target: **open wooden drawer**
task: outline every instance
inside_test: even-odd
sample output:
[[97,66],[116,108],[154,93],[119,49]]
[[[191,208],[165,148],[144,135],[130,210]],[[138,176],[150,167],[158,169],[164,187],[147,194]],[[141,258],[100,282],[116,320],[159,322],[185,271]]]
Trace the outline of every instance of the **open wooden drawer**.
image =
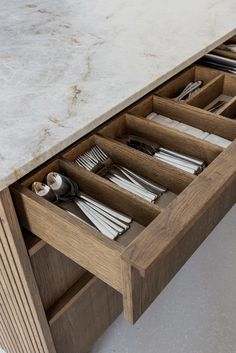
[[[12,187],[12,193],[18,216],[22,225],[50,245],[71,259],[121,293],[123,297],[124,314],[129,322],[134,323],[181,267],[235,202],[236,198],[236,142],[232,142],[236,136],[236,122],[187,104],[181,104],[167,98],[151,95],[129,108],[127,112],[116,117],[94,133],[78,142],[57,158],[41,167]],[[81,191],[116,210],[131,216],[133,221],[129,230],[115,240],[111,240],[89,225],[66,212],[56,205],[34,194],[30,189],[32,181],[43,181],[47,172],[56,171],[72,178],[77,182]],[[73,163],[76,157],[90,149],[93,144],[98,145],[114,163],[124,166],[153,182],[159,183],[168,189],[168,193],[160,197],[155,203],[151,203],[113,183],[103,176],[84,169]],[[156,146],[161,146],[205,161],[207,167],[198,175],[193,175],[128,146],[126,141],[134,137]],[[229,140],[229,146],[225,149],[221,146],[146,118],[153,111],[207,132]],[[78,209],[71,205],[70,211],[77,215]],[[214,80],[216,76],[210,72],[209,77]]]

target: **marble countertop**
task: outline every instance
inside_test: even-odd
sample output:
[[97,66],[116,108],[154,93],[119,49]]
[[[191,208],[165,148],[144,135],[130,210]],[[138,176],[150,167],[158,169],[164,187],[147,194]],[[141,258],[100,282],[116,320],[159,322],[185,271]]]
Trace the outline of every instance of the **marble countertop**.
[[236,0],[167,0],[163,1],[159,0],[87,0],[82,1],[68,0],[60,2],[53,0],[1,0],[0,9],[0,74],[1,86],[0,105],[1,109],[0,122],[0,191],[96,127],[177,72],[231,36],[236,33]]

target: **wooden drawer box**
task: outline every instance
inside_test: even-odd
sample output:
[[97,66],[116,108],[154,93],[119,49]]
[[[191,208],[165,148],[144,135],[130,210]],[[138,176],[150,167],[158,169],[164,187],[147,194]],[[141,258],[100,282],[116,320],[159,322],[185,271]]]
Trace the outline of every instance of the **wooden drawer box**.
[[[20,223],[26,228],[53,247],[122,294],[125,318],[130,322],[134,323],[192,254],[236,201],[236,142],[232,142],[236,136],[236,122],[219,114],[208,112],[196,106],[192,106],[188,100],[183,104],[170,99],[182,88],[180,77],[184,76],[184,80],[199,77],[205,80],[205,84],[191,99],[196,99],[217,80],[222,78],[224,74],[211,69],[191,67],[152,94],[136,103],[81,141],[79,141],[56,158],[35,171],[11,188]],[[44,180],[46,174],[51,171],[57,171],[72,178],[78,183],[80,190],[111,207],[132,217],[134,221],[129,231],[115,240],[110,240],[98,231],[85,224],[55,205],[35,195],[30,189],[32,182]],[[102,176],[84,169],[73,162],[77,155],[85,152],[94,144],[98,144],[113,161],[143,176],[168,188],[169,196],[162,197],[155,203],[150,203],[114,184]],[[127,140],[134,137],[156,146],[160,146],[204,160],[207,167],[198,175],[194,175],[155,159],[151,156],[127,146]],[[146,118],[152,111],[228,140],[229,147],[225,148]],[[180,85],[173,90],[173,84]]]

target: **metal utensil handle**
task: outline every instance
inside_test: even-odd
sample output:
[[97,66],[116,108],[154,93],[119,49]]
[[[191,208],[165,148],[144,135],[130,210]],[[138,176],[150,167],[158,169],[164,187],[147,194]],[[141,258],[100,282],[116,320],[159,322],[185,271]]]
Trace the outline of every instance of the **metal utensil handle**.
[[90,220],[98,229],[101,233],[105,235],[111,239],[115,239],[119,234],[119,233],[107,225],[108,224],[103,223],[97,215],[94,210],[89,209],[89,207],[82,201],[78,199],[78,200],[76,203],[80,208]]
[[145,195],[141,194],[136,190],[138,189],[131,189],[130,186],[120,180],[115,178],[116,177],[108,176],[107,175],[108,180],[109,180],[121,187],[130,192],[136,195],[137,196],[138,196],[149,202],[152,202],[152,200],[148,197]]
[[159,150],[160,151],[168,154],[179,158],[193,163],[199,166],[203,166],[205,162],[197,158],[188,156],[187,155],[176,152],[162,147],[160,147]]
[[122,227],[111,221],[107,216],[107,213],[105,216],[100,212],[99,212],[92,207],[91,206],[87,201],[81,201],[84,202],[90,209],[90,210],[95,212],[99,218],[101,222],[103,222],[109,226],[120,234],[122,234],[123,233],[125,229]]
[[129,225],[120,221],[119,220],[108,213],[102,210],[98,207],[93,204],[92,204],[88,201],[84,201],[85,203],[89,205],[89,207],[93,209],[99,213],[100,214],[104,216],[115,224],[122,228],[121,229],[126,231],[129,227]]
[[149,196],[151,198],[158,196],[152,192],[149,191],[142,186],[143,185],[134,184],[133,181],[128,180],[124,178],[118,174],[114,172],[112,175],[123,182],[127,183],[130,187],[131,188],[136,190],[142,194]]
[[167,188],[163,187],[163,186],[150,181],[144,178],[130,170],[124,167],[118,166],[122,169],[120,170],[125,170],[126,172],[130,174],[139,181],[148,187],[149,187],[153,190],[150,191],[159,192],[157,193],[161,192],[163,193],[167,191]]
[[[192,93],[202,85],[202,81],[199,80],[195,82],[190,86],[189,87],[184,93],[184,97],[186,95],[188,95]],[[180,100],[184,98],[182,96],[182,98]]]
[[152,198],[148,195],[146,193],[140,192],[141,191],[131,185],[130,184],[132,183],[122,181],[122,180],[115,178],[117,177],[111,176],[107,176],[108,179],[116,184],[130,192],[131,192],[144,199],[150,202],[154,201],[156,198],[156,194],[154,198]]
[[128,224],[129,224],[132,222],[132,218],[120,212],[116,211],[113,209],[107,206],[96,200],[95,200],[89,196],[83,193],[80,193],[80,198],[85,200],[88,201],[106,212],[110,214],[116,218]]
[[133,173],[126,169],[118,166],[117,168],[133,183],[142,190],[144,190],[148,193],[149,192],[151,193],[150,196],[153,195],[154,195],[157,197],[159,197],[161,192],[160,191],[159,189],[157,190],[153,188],[149,185],[148,186],[148,182],[144,179],[144,182],[139,180],[132,175]]
[[162,161],[163,162],[171,165],[184,171],[192,174],[195,174],[195,171],[193,169],[179,165],[177,165],[177,164],[170,161],[168,161],[159,157],[160,156],[154,156],[154,158],[155,158]]
[[133,178],[133,176],[129,174],[126,170],[121,167],[116,165],[117,169],[119,169],[122,173],[123,174],[132,182],[136,185],[144,189],[145,189],[143,185],[140,184],[137,180]]
[[157,153],[157,156],[160,156],[158,157],[165,161],[169,161],[173,163],[177,166],[182,166],[188,168],[189,168],[195,172],[197,172],[199,169],[199,167],[195,165],[186,163],[186,162],[179,159],[177,159],[171,156],[162,154],[161,153]]
[[86,207],[82,202],[80,204],[78,201],[77,205],[81,210],[95,226],[101,233],[105,235],[111,239],[114,239],[114,236],[108,230],[104,225],[104,224],[99,221]]
[[174,99],[178,101],[179,101],[183,99],[186,95],[187,96],[192,93],[198,88],[202,85],[202,81],[199,80],[195,82],[190,84],[190,83],[186,86],[182,92]]
[[160,152],[158,152],[157,155],[158,155],[164,159],[167,160],[172,161],[177,164],[180,165],[188,167],[196,171],[198,171],[200,167],[195,164],[192,163],[176,157]]

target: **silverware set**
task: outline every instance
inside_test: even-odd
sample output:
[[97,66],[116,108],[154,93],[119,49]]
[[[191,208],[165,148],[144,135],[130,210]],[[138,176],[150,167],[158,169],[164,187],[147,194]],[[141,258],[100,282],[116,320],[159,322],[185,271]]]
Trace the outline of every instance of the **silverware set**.
[[202,80],[200,80],[193,82],[189,82],[186,86],[178,96],[174,98],[175,101],[179,101],[178,102],[188,98],[191,94],[197,90],[202,86],[203,82]]
[[83,154],[76,156],[75,163],[84,168],[92,172],[96,172],[105,166],[106,168],[105,177],[112,182],[142,198],[149,202],[153,202],[165,192],[168,190],[161,185],[158,184],[144,178],[130,170],[120,165],[114,163],[98,145],[93,145],[90,150]]
[[[111,208],[81,192],[77,183],[70,178],[55,172],[50,172],[46,177],[46,183],[38,182],[34,182],[32,185],[32,191],[38,195],[46,199],[51,202],[66,201],[73,201],[80,209],[97,229],[106,236],[111,239],[114,239],[125,232],[129,228],[132,221],[132,218]],[[84,222],[85,221],[68,210],[64,209],[67,212],[80,219],[79,220]]]
[[159,160],[182,170],[189,173],[194,174],[199,174],[203,170],[205,166],[205,162],[199,159],[180,153],[161,147],[158,148],[154,146],[135,140],[127,140],[127,145],[138,150],[148,154]]

